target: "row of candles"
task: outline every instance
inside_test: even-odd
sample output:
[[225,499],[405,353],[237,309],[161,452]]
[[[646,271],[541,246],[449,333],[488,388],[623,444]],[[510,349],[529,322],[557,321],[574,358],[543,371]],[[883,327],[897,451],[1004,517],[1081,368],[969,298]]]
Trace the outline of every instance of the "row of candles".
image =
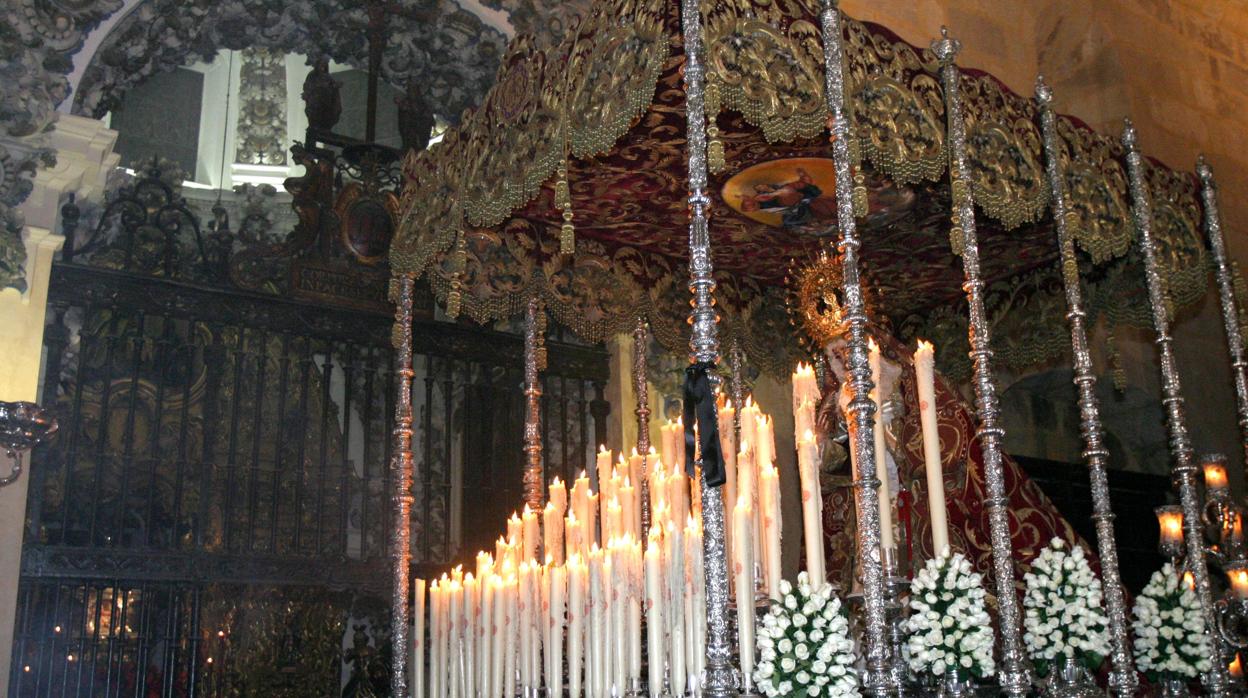
[[[546,508],[513,515],[491,553],[479,552],[474,571],[457,568],[431,583],[416,579],[412,695],[462,697],[536,695],[544,688],[559,695],[565,683],[569,696],[619,696],[639,688],[645,666],[649,695],[696,693],[705,658],[705,581],[703,572],[700,487],[685,472],[684,425],[678,420],[660,426],[661,452],[618,457],[602,447],[593,470],[600,491],[593,491],[589,475],[582,472],[570,489],[557,477],[549,484]],[[737,619],[739,655],[744,676],[753,673],[757,603],[780,596],[782,523],[773,419],[748,398],[740,408],[721,401],[719,429],[727,479],[722,489]],[[820,392],[813,368],[801,364],[791,378],[807,572],[812,580],[826,580],[819,450],[815,435]],[[948,544],[940,451],[936,423],[931,344],[921,343],[915,356],[934,549],[940,551]],[[882,420],[876,419],[876,471],[880,484],[881,539],[888,560],[894,543]],[[642,479],[649,489],[650,529],[642,531]],[[871,362],[876,385],[880,383],[881,355],[873,344]],[[651,661],[642,663],[643,617],[646,656]],[[881,398],[872,392],[879,413]]]

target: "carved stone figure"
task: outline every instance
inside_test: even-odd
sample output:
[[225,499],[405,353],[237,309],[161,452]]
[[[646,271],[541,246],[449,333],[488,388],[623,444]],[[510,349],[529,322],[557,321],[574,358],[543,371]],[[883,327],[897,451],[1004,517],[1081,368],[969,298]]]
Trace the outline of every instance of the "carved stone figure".
[[310,130],[331,131],[341,117],[342,107],[339,83],[330,76],[328,58],[321,56],[315,62],[303,85],[301,93]]

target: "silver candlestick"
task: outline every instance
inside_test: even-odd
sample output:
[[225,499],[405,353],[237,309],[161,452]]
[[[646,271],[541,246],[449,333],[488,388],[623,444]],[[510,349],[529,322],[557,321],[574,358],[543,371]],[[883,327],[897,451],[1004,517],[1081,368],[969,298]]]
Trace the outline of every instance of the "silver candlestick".
[[858,266],[860,241],[857,235],[853,197],[849,144],[852,136],[848,114],[839,8],[834,0],[823,0],[821,22],[825,67],[825,93],[830,113],[833,157],[836,175],[837,224],[839,233],[837,245],[842,260],[842,288],[845,323],[848,327],[847,364],[852,398],[847,409],[851,444],[856,461],[863,465],[854,484],[858,532],[857,539],[863,589],[864,640],[866,663],[863,685],[865,693],[875,696],[895,695],[899,688],[892,673],[888,637],[883,569],[880,548],[880,529],[878,499],[879,482],[875,476],[875,455],[873,429],[875,406],[868,393],[873,389],[866,335],[866,317]]
[[411,557],[411,535],[410,512],[413,500],[412,488],[413,474],[412,429],[413,412],[411,386],[414,375],[412,359],[412,337],[414,278],[408,274],[394,280],[390,293],[397,309],[392,339],[394,351],[394,371],[398,379],[396,383],[395,424],[393,430],[394,454],[391,466],[393,482],[391,495],[394,513],[391,554],[392,570],[392,660],[391,695],[397,698],[408,698],[407,673],[409,613],[409,580]]
[[541,386],[539,375],[539,355],[543,338],[539,329],[538,313],[542,312],[538,298],[532,296],[527,303],[524,342],[524,392],[526,399],[526,414],[524,426],[524,447],[526,462],[523,478],[524,500],[530,510],[539,514],[542,510],[544,473],[540,416]]
[[[688,176],[690,219],[689,229],[690,273],[689,287],[693,297],[690,346],[692,362],[712,365],[719,359],[719,345],[713,297],[715,285],[711,260],[708,218],[706,126],[702,32],[699,0],[682,0],[682,21],[685,57],[684,81],[686,94]],[[718,487],[709,486],[703,469],[701,493],[706,595],[707,635],[705,676],[703,694],[709,698],[728,698],[736,693],[737,679],[731,658],[728,617],[729,594],[723,504]],[[713,383],[718,383],[718,377],[712,369],[709,377]]]
[[932,43],[932,49],[940,61],[945,103],[950,157],[949,169],[955,222],[963,231],[963,251],[964,285],[969,307],[969,335],[976,402],[979,423],[976,435],[981,444],[987,498],[985,506],[989,525],[994,577],[999,605],[1001,646],[999,681],[1004,692],[1011,696],[1023,696],[1029,691],[1031,682],[1023,647],[1020,623],[1020,605],[1015,586],[1015,576],[1007,499],[1001,457],[1001,441],[1005,433],[999,423],[999,407],[993,378],[990,328],[984,304],[974,206],[966,150],[966,136],[959,91],[960,72],[954,63],[961,44],[948,36],[947,28],[942,27],[942,37]]
[[1211,168],[1202,155],[1197,162],[1197,172],[1202,184],[1202,197],[1204,212],[1204,225],[1213,255],[1224,326],[1230,355],[1237,400],[1238,422],[1240,427],[1246,473],[1248,473],[1248,364],[1245,360],[1243,342],[1238,316],[1238,310],[1233,290],[1231,273],[1227,259],[1223,234],[1221,228],[1216,185]]
[[640,489],[642,536],[646,535],[650,528],[650,510],[648,461],[647,457],[650,449],[648,383],[647,371],[648,359],[648,333],[645,317],[639,317],[633,333],[633,379],[637,406],[635,412],[637,420],[637,449],[642,458],[641,463],[641,482],[632,484]]
[[1056,118],[1051,108],[1052,93],[1041,77],[1036,80],[1036,100],[1039,110],[1042,138],[1046,156],[1046,170],[1052,195],[1053,215],[1060,253],[1062,275],[1068,311],[1066,316],[1070,326],[1074,376],[1081,418],[1080,427],[1085,447],[1083,453],[1090,477],[1093,512],[1111,642],[1109,687],[1115,695],[1127,698],[1137,691],[1138,680],[1129,639],[1124,594],[1121,582],[1107,476],[1108,453],[1103,442],[1103,430],[1099,414],[1099,402],[1095,392],[1096,383],[1086,330],[1082,291],[1071,228],[1073,215],[1069,208],[1056,126]]
[[1195,463],[1187,429],[1184,401],[1170,334],[1170,325],[1152,228],[1152,210],[1143,171],[1142,157],[1137,148],[1137,135],[1129,118],[1125,123],[1122,142],[1125,149],[1132,204],[1132,217],[1144,257],[1146,281],[1160,361],[1165,408],[1173,460],[1172,475],[1177,484],[1184,517],[1184,541],[1187,552],[1187,563],[1193,577],[1209,644],[1211,670],[1204,678],[1204,685],[1210,694],[1220,696],[1229,694],[1223,650],[1216,634],[1217,612],[1212,596],[1204,547],[1201,504],[1196,482],[1198,468]]

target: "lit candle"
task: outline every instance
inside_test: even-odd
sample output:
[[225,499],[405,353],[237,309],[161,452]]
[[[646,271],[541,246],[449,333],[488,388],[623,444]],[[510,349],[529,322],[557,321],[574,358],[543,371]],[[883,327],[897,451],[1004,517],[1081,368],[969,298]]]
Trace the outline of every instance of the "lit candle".
[[412,698],[423,698],[425,642],[426,581],[416,577],[414,585],[413,624],[411,635],[412,641],[411,660],[411,672]]
[[798,442],[797,447],[798,466],[801,485],[803,520],[803,528],[806,550],[806,566],[811,585],[817,590],[826,580],[824,561],[821,486],[819,480],[817,447],[813,433],[807,429]]
[[533,596],[533,578],[536,565],[527,559],[519,565],[518,586],[518,606],[519,663],[520,685],[522,690],[526,692],[536,687],[532,670],[534,649],[531,632],[534,617]]
[[1242,680],[1244,675],[1242,666],[1239,655],[1237,652],[1228,667],[1228,673],[1233,679]]
[[621,515],[622,526],[621,535],[626,535],[635,539],[638,535],[640,530],[640,513],[637,505],[636,492],[631,480],[627,476],[620,487],[618,494],[622,510]]
[[934,348],[931,343],[920,340],[913,357],[918,395],[929,506],[929,517],[932,533],[933,554],[940,556],[948,547],[947,507],[944,488],[942,454],[940,448],[934,381]]
[[781,538],[780,495],[777,470],[771,465],[760,471],[760,503],[762,507],[762,516],[764,563],[765,576],[769,597],[779,600],[781,575]]
[[674,465],[677,472],[683,472],[686,467],[686,460],[687,456],[685,440],[685,427],[682,417],[678,417],[675,424],[674,434],[675,448],[675,458]]
[[436,696],[442,694],[440,677],[444,672],[440,654],[442,603],[442,591],[441,580],[434,580],[429,586],[429,625],[430,629],[428,683],[430,696]]
[[667,588],[667,597],[664,605],[668,611],[668,640],[669,680],[673,695],[684,696],[687,681],[684,646],[685,629],[684,618],[684,599],[685,595],[683,530],[673,521],[667,521],[666,526],[666,534],[663,540],[666,566]]
[[614,695],[623,695],[627,689],[626,680],[629,641],[626,635],[627,609],[627,592],[626,583],[628,572],[626,549],[621,538],[617,538],[611,547],[608,559],[603,568],[609,583],[612,649],[611,658],[611,683]]
[[570,511],[566,517],[564,526],[565,542],[565,560],[570,560],[574,554],[583,553],[585,549],[584,544],[581,522],[577,519],[574,511]]
[[549,567],[547,575],[549,584],[549,605],[548,620],[549,626],[546,659],[546,684],[551,695],[562,695],[563,642],[565,599],[567,592],[568,570],[562,566]]
[[528,561],[536,561],[540,539],[540,527],[537,512],[530,510],[528,504],[525,504],[522,515],[523,537],[523,560]]
[[1184,535],[1183,530],[1184,515],[1181,508],[1177,505],[1166,505],[1154,509],[1159,523],[1160,532],[1159,547],[1163,555],[1170,557],[1174,557],[1182,553]]
[[628,668],[627,675],[629,688],[640,679],[642,664],[641,608],[643,591],[642,580],[642,564],[641,543],[630,534],[625,540],[628,569],[625,579],[628,591],[626,635],[628,642]]
[[554,564],[563,564],[565,558],[564,535],[564,520],[563,515],[553,501],[547,504],[543,512],[543,549],[546,555],[553,560]]
[[640,485],[644,480],[645,475],[644,472],[644,457],[638,453],[635,447],[631,451],[628,461],[627,481],[631,483],[636,488],[640,489]]
[[[738,451],[736,439],[734,433],[734,421],[735,409],[731,403],[727,403],[718,410],[718,423],[721,451],[724,460],[725,482],[722,488],[722,494],[725,507],[724,517],[726,521],[731,521],[732,509],[735,505],[737,497],[737,464],[736,459]],[[731,531],[726,531],[725,545],[731,550]]]
[[478,692],[484,695],[491,695],[490,683],[493,671],[493,663],[491,652],[493,641],[491,629],[493,624],[493,609],[495,601],[494,588],[491,583],[493,575],[479,578],[478,584],[480,600],[475,632],[477,646],[474,669],[477,675],[476,682]]
[[738,641],[741,668],[747,693],[752,686],[754,664],[754,592],[753,573],[754,565],[752,544],[753,514],[750,502],[741,495],[734,509],[732,521],[734,547],[733,564],[734,581],[736,589],[736,598]]
[[760,414],[756,417],[755,434],[755,465],[760,471],[774,462],[775,448],[773,426],[769,416]]
[[549,485],[548,490],[549,494],[548,498],[550,503],[553,503],[562,516],[566,516],[568,509],[568,493],[565,483],[556,475]]
[[[895,547],[893,535],[891,494],[887,464],[887,451],[884,433],[882,404],[885,396],[881,395],[882,359],[879,347],[872,338],[869,343],[870,357],[870,365],[874,387],[870,395],[876,406],[873,433],[874,441],[876,476],[879,481],[878,492],[881,549],[889,552]],[[885,552],[885,559],[891,559],[891,553]]]
[[607,491],[612,471],[612,451],[606,448],[605,445],[600,445],[600,449],[596,455],[596,464],[595,471],[597,478],[597,489],[600,493]]
[[1207,454],[1201,458],[1206,489],[1210,498],[1219,498],[1227,494],[1229,488],[1226,457],[1220,454]]
[[568,557],[568,578],[569,582],[568,601],[568,675],[569,695],[573,698],[580,698],[582,682],[583,643],[584,623],[586,608],[586,589],[588,582],[588,571],[580,554],[575,554]]
[[1240,562],[1229,564],[1226,570],[1231,589],[1238,599],[1248,599],[1248,563]]
[[648,684],[651,698],[659,698],[662,693],[663,685],[664,654],[663,647],[663,603],[662,566],[659,528],[655,527],[649,532],[644,556],[645,572],[645,604],[647,628]]
[[684,519],[689,511],[689,490],[690,480],[681,469],[676,469],[665,478],[668,486],[667,501],[671,508],[670,512],[673,521],[680,522],[682,526]]
[[503,696],[514,696],[517,671],[520,606],[519,580],[516,574],[516,567],[510,563],[503,565],[506,603],[503,637]]
[[604,540],[600,537],[596,536],[598,529],[601,513],[599,508],[600,504],[600,495],[591,490],[587,498],[586,517],[583,523],[583,533],[585,537],[585,546],[593,546],[597,541]]
[[[522,543],[524,539],[524,524],[518,513],[514,512],[507,522],[507,532],[506,536],[509,541],[519,541]],[[522,545],[521,550],[524,550]]]
[[477,640],[478,620],[480,612],[479,583],[470,571],[465,577],[463,585],[464,611],[463,640],[463,684],[465,688],[465,696],[472,696],[476,694],[477,666]]
[[590,487],[589,481],[584,469],[580,476],[575,479],[570,496],[570,504],[571,510],[576,516],[581,522],[583,526],[588,519],[587,510],[589,505],[588,498]]
[[[670,466],[674,466],[677,462],[676,450],[677,448],[676,427],[674,422],[668,419],[668,422],[660,426],[661,441],[660,442],[662,462]],[[683,449],[683,438],[680,443]]]
[[687,520],[685,532],[685,587],[687,591],[686,602],[686,647],[688,672],[694,684],[694,694],[700,694],[700,688],[697,684],[702,674],[705,655],[706,614],[705,609],[705,578],[703,566],[703,547],[700,520],[691,517]]
[[605,515],[602,526],[602,533],[604,540],[610,540],[618,537],[622,534],[623,516],[623,510],[618,498],[614,498],[607,503]]
[[461,581],[452,578],[449,591],[449,619],[448,648],[447,659],[449,664],[448,685],[450,689],[447,695],[460,696],[463,684],[462,641],[464,612],[463,607],[463,590]]
[[605,695],[607,677],[605,672],[606,646],[606,603],[603,573],[604,559],[602,550],[594,546],[589,555],[589,583],[591,599],[590,622],[589,663],[590,691],[593,696]]

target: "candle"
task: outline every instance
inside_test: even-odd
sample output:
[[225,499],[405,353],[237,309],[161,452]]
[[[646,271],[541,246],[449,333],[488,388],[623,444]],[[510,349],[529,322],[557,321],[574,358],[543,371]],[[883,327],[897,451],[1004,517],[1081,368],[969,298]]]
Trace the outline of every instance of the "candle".
[[700,524],[692,517],[687,520],[685,532],[685,550],[686,626],[686,651],[687,655],[686,666],[693,682],[695,695],[701,692],[697,684],[701,677],[705,655],[705,579],[702,561],[702,530]]
[[1210,498],[1219,498],[1227,494],[1229,490],[1228,476],[1225,456],[1220,454],[1207,454],[1202,457],[1202,467],[1206,489]]
[[621,516],[622,526],[621,534],[629,536],[635,539],[639,534],[640,528],[640,513],[637,504],[636,493],[631,481],[627,476],[623,481],[618,494],[622,510]]
[[580,698],[582,682],[583,641],[586,595],[586,589],[588,582],[588,570],[580,554],[573,554],[568,557],[568,675],[569,695],[573,698]]
[[738,500],[750,503],[751,509],[755,516],[755,521],[749,529],[752,537],[751,547],[757,557],[762,549],[760,542],[761,527],[759,523],[760,513],[757,490],[757,470],[755,466],[752,442],[743,439],[737,456],[738,472]]
[[548,636],[550,640],[547,645],[547,659],[546,684],[551,695],[561,695],[563,687],[561,678],[563,663],[562,641],[564,625],[564,609],[568,570],[562,566],[550,567],[548,572],[549,590],[548,618],[549,626]]
[[933,554],[939,556],[948,548],[947,508],[944,489],[943,466],[938,427],[934,381],[934,349],[931,343],[920,340],[914,358],[919,405],[929,509],[929,518],[932,531]]
[[585,546],[593,546],[597,541],[606,540],[597,536],[601,513],[599,509],[600,494],[590,491],[587,497],[586,517],[583,522],[583,534],[585,537]]
[[600,493],[608,491],[609,483],[612,472],[612,451],[606,448],[605,445],[600,445],[600,449],[596,456],[596,464],[595,473],[597,477],[597,488]]
[[[670,420],[665,424],[660,426],[661,444],[661,459],[663,463],[673,466],[677,463],[676,451],[677,447],[676,430],[675,423]],[[683,449],[683,438],[680,443]]]
[[564,519],[562,513],[553,501],[547,504],[543,511],[543,549],[546,555],[553,560],[554,564],[563,564],[565,558],[564,535]]
[[603,552],[595,546],[589,555],[590,620],[589,640],[589,679],[591,696],[601,696],[605,694],[607,678],[604,669],[606,632],[606,601],[604,597],[603,574]]
[[628,460],[628,464],[627,481],[631,483],[637,488],[644,480],[644,476],[645,470],[644,466],[645,460],[643,456],[638,453],[634,446]]
[[442,627],[442,601],[443,583],[446,578],[444,574],[441,580],[434,580],[429,587],[429,624],[430,630],[428,683],[430,696],[442,695],[442,688],[441,677],[444,673],[440,651]]
[[1240,680],[1243,678],[1244,674],[1239,654],[1237,652],[1228,667],[1228,672],[1233,679]]
[[584,552],[584,536],[581,523],[577,518],[574,511],[570,511],[567,516],[564,523],[565,547],[565,560],[570,560],[573,555]]
[[524,537],[524,524],[518,513],[514,512],[507,522],[507,531],[506,538],[510,541],[523,541]]
[[423,698],[425,642],[425,633],[426,583],[425,579],[415,578],[414,583],[413,626],[411,632],[411,674],[412,698]]
[[478,620],[480,611],[479,584],[470,571],[465,577],[463,585],[464,611],[463,640],[463,676],[464,696],[476,696],[477,664],[477,638]]
[[649,659],[648,676],[648,684],[651,698],[659,698],[662,692],[663,684],[664,655],[663,646],[663,588],[662,581],[660,539],[659,529],[655,527],[649,532],[644,556],[645,572],[645,604],[647,627],[647,655]]
[[607,503],[606,514],[603,521],[602,533],[604,540],[608,541],[614,538],[618,538],[622,534],[623,518],[623,509],[618,498],[614,498]]
[[588,496],[590,488],[590,484],[584,469],[580,476],[574,480],[570,496],[570,504],[571,510],[582,523],[583,526],[588,519],[587,510],[589,505]]
[[755,434],[755,466],[760,470],[774,462],[775,449],[774,438],[770,417],[761,414],[756,417]]
[[685,437],[685,426],[681,417],[678,417],[675,424],[674,435],[675,447],[674,464],[676,472],[683,472],[686,467],[686,461],[687,457]]
[[634,537],[629,535],[626,539],[626,557],[628,564],[628,572],[625,578],[628,593],[627,608],[627,622],[625,635],[628,640],[628,669],[627,676],[630,688],[640,679],[642,666],[641,599],[643,594],[642,581],[642,564],[641,543]]
[[490,577],[488,584],[491,608],[489,628],[490,653],[488,691],[488,696],[497,696],[503,693],[503,681],[507,600],[505,581],[500,575],[495,574]]
[[806,552],[806,566],[811,585],[817,590],[826,580],[824,561],[821,488],[819,480],[818,461],[818,450],[813,433],[808,429],[798,441],[797,448],[798,465],[801,488],[804,533]]
[[628,661],[628,641],[626,630],[627,590],[626,585],[628,567],[625,555],[626,548],[622,544],[622,539],[617,538],[614,542],[604,569],[610,588],[610,622],[612,643],[611,674],[614,695],[623,695],[626,690],[626,676]]
[[[893,537],[892,516],[892,506],[887,463],[887,453],[883,422],[883,401],[885,396],[881,395],[882,359],[880,350],[872,338],[869,343],[870,357],[870,365],[874,387],[870,395],[876,407],[873,431],[874,441],[876,477],[879,481],[878,492],[881,547],[883,551],[891,551],[895,546]],[[892,553],[884,552],[884,560],[892,559]]]
[[452,578],[449,593],[449,646],[447,657],[449,663],[448,684],[450,690],[447,694],[455,698],[461,695],[463,685],[462,640],[462,633],[464,613],[463,608],[463,595],[462,582]]
[[568,501],[568,495],[565,483],[556,475],[552,480],[548,487],[548,501],[553,504],[559,512],[561,517],[567,515]]
[[491,576],[479,578],[478,584],[480,597],[479,610],[477,617],[477,628],[475,632],[477,638],[476,661],[474,668],[477,674],[476,683],[478,692],[484,695],[491,695],[491,679],[493,672],[493,662],[491,654],[493,643],[492,631],[495,599],[494,594],[494,587],[491,583],[495,577]]
[[670,513],[673,521],[681,522],[682,526],[685,517],[689,511],[689,480],[682,470],[676,469],[665,478],[668,489],[666,500],[670,507]]
[[762,533],[765,577],[769,596],[774,599],[779,599],[781,575],[781,529],[778,472],[773,466],[768,466],[760,472],[760,503],[762,507]]
[[685,627],[684,622],[684,599],[685,595],[684,572],[684,549],[682,528],[669,520],[666,524],[666,534],[663,540],[667,582],[665,608],[669,609],[668,618],[668,638],[669,682],[674,696],[684,696],[687,679],[684,646]]
[[752,678],[754,666],[754,633],[755,627],[754,612],[753,551],[752,547],[753,513],[751,503],[742,495],[738,500],[734,509],[732,521],[734,547],[733,552],[733,572],[736,595],[738,642],[741,667],[747,694],[752,687]]
[[526,503],[522,512],[523,545],[523,559],[528,562],[537,560],[540,537],[540,528],[537,513],[532,511]]
[[515,681],[517,672],[519,625],[519,609],[520,605],[519,582],[514,565],[505,565],[505,591],[506,603],[503,638],[503,654],[504,658],[503,681],[503,696],[515,696]]
[[1229,565],[1226,570],[1230,586],[1237,598],[1244,599],[1248,599],[1248,563],[1237,562]]
[[531,632],[534,612],[533,605],[533,572],[535,565],[526,559],[519,565],[518,586],[518,621],[517,630],[519,637],[519,659],[518,659],[521,689],[525,691],[536,688],[532,671],[532,659],[534,650]]
[[[732,509],[735,505],[737,497],[737,464],[736,459],[738,451],[734,425],[735,409],[731,403],[727,403],[718,410],[718,422],[721,451],[724,460],[725,482],[722,488],[722,494],[725,506],[725,520],[730,522]],[[725,539],[725,543],[731,550],[731,531]]]
[[1174,505],[1165,505],[1155,509],[1159,524],[1160,532],[1159,547],[1163,555],[1174,557],[1181,553],[1183,546],[1183,513],[1181,507]]

